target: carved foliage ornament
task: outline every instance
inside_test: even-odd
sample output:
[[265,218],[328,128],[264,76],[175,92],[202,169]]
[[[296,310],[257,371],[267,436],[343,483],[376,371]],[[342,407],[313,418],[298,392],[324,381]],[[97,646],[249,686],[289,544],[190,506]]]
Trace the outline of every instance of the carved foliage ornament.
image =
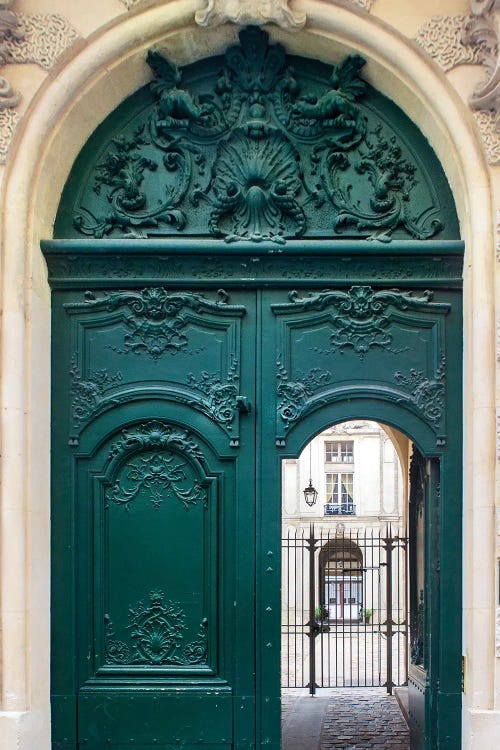
[[107,293],[97,300],[92,292],[87,292],[85,305],[112,312],[120,309],[124,309],[124,322],[127,329],[122,348],[115,350],[121,354],[146,354],[156,360],[166,353],[174,354],[187,348],[189,342],[186,330],[190,322],[189,312],[195,313],[229,311],[236,309],[242,310],[227,304],[228,296],[224,291],[219,290],[219,299],[214,302],[206,299],[203,295],[188,293],[168,293],[163,287],[151,287],[139,291],[128,291]]
[[91,415],[97,411],[104,400],[108,390],[120,384],[122,380],[122,375],[120,371],[111,376],[105,368],[91,373],[86,378],[82,378],[80,367],[79,368],[77,355],[73,355],[70,372],[72,403],[72,415],[74,422],[77,426],[86,421]]
[[441,424],[444,416],[445,406],[445,383],[446,361],[444,355],[432,378],[427,377],[423,372],[412,369],[406,374],[399,371],[395,373],[395,381],[409,390],[409,399],[426,420],[430,422],[436,427]]
[[[9,59],[8,47],[7,44],[9,40],[13,40],[17,41],[23,38],[19,20],[16,14],[11,9],[15,0],[0,0],[0,67],[7,63]],[[15,106],[19,103],[20,95],[14,91],[6,78],[0,76],[0,110]]]
[[201,375],[196,376],[192,373],[189,374],[188,381],[189,386],[203,393],[208,402],[208,411],[214,420],[230,429],[234,419],[239,391],[238,384],[239,379],[238,370],[238,362],[234,357],[232,364],[227,375],[226,382],[222,381],[217,373],[210,373],[206,371],[202,371]]
[[365,60],[356,54],[330,69],[329,82],[302,80],[291,67],[281,45],[269,45],[267,33],[256,27],[249,27],[240,33],[240,44],[227,49],[224,66],[210,89],[202,90],[200,83],[182,85],[183,75],[158,52],[150,51],[147,59],[156,79],[149,85],[154,102],[126,131],[116,135],[103,153],[93,174],[93,190],[87,189],[75,210],[74,229],[93,238],[113,233],[139,237],[181,230],[192,234],[209,233],[230,242],[238,240],[284,242],[287,237],[339,233],[388,240],[393,232],[421,239],[431,237],[443,228],[437,196],[395,134],[370,110],[361,106],[367,87],[359,75]]
[[109,614],[105,616],[106,634],[106,662],[110,664],[145,664],[155,666],[189,666],[207,664],[208,640],[208,620],[203,618],[196,640],[183,644],[186,627],[186,615],[179,603],[165,600],[163,591],[151,591],[149,604],[139,601],[138,605],[129,607],[129,624],[126,628],[131,631],[126,641],[116,639],[115,631]]
[[328,384],[331,380],[331,373],[325,370],[318,368],[312,368],[306,373],[298,373],[296,381],[290,381],[286,369],[278,357],[277,364],[277,377],[278,381],[277,394],[279,399],[277,409],[279,415],[283,423],[285,430],[299,418],[307,404],[307,400],[320,388]]
[[463,43],[472,45],[477,51],[478,60],[484,67],[487,75],[486,79],[477,86],[469,100],[471,105],[475,109],[494,109],[497,113],[500,108],[500,69],[499,46],[500,0],[470,0],[471,13],[464,26]]
[[275,310],[328,311],[330,324],[333,329],[331,336],[331,350],[341,352],[350,347],[362,359],[373,346],[389,350],[393,337],[391,332],[392,310],[402,310],[420,309],[422,305],[429,307],[433,295],[429,290],[421,293],[404,292],[397,290],[387,290],[375,291],[369,286],[352,286],[348,291],[326,290],[319,293],[312,293],[302,298],[295,290],[289,293],[290,304],[274,305]]
[[180,502],[186,510],[198,503],[207,508],[208,498],[207,491],[196,477],[191,462],[184,460],[184,456],[200,461],[202,454],[198,446],[188,432],[157,421],[152,421],[123,432],[122,439],[113,446],[110,457],[113,462],[123,454],[133,454],[134,458],[126,462],[120,469],[118,478],[105,492],[106,507],[109,508],[111,503],[124,506],[128,511],[131,503],[142,496],[149,501],[154,509],[159,509],[167,498],[173,498]]

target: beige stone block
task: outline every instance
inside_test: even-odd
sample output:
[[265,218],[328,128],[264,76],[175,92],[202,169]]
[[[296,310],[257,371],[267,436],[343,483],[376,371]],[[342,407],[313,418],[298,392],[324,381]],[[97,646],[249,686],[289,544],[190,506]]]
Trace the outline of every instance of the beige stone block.
[[467,0],[432,0],[422,0],[418,3],[409,3],[398,0],[375,0],[370,12],[397,28],[402,33],[409,37],[413,37],[420,26],[433,16],[465,15],[471,10]]
[[497,750],[498,746],[498,739],[500,736],[500,711],[488,710],[489,711],[472,710],[467,712],[464,721],[464,728],[463,747],[470,748],[470,750]]
[[493,693],[494,639],[494,607],[484,609],[476,608],[473,614],[473,619],[468,626],[468,642],[466,650],[467,656],[467,687],[466,702],[469,707],[483,709],[492,708]]

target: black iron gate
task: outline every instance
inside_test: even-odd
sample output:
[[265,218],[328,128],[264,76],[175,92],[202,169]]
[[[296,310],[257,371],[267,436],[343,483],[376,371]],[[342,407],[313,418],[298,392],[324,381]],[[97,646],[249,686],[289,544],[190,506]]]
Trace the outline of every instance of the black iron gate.
[[334,530],[317,532],[312,524],[308,530],[289,531],[282,543],[282,688],[308,688],[313,695],[318,687],[362,687],[385,686],[390,694],[393,687],[407,684],[408,625],[406,584],[408,540],[389,526],[383,530],[369,531],[348,530],[340,523]]

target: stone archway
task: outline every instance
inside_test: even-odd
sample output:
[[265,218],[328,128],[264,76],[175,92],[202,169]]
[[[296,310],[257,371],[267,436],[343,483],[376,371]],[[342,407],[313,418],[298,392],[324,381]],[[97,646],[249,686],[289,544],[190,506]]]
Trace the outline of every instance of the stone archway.
[[[235,35],[234,28],[200,32],[192,23],[196,3],[186,3],[176,9],[173,3],[165,8],[152,8],[110,28],[91,40],[66,66],[59,79],[47,85],[34,102],[30,117],[9,163],[5,196],[4,252],[3,389],[4,496],[3,553],[9,564],[3,568],[3,666],[4,720],[27,747],[48,743],[48,650],[31,648],[35,642],[48,642],[48,441],[48,290],[38,240],[49,235],[59,193],[72,160],[96,122],[146,77],[142,59],[144,47],[164,40],[176,50],[179,61],[194,57],[192,39],[200,39],[202,54],[222,49]],[[471,466],[492,460],[493,447],[480,442],[479,435],[493,432],[493,405],[492,364],[483,352],[488,351],[493,329],[489,189],[482,156],[469,131],[466,112],[448,86],[413,47],[373,19],[364,19],[344,8],[337,9],[335,24],[324,3],[307,2],[308,29],[292,37],[279,30],[272,33],[299,53],[315,48],[315,54],[329,60],[333,43],[361,50],[369,59],[370,76],[379,89],[389,94],[421,125],[441,159],[454,190],[468,252],[466,339],[467,343],[466,386],[474,401],[466,416],[469,426],[466,449]],[[475,479],[467,472],[466,492],[473,510],[476,497],[492,496],[492,473]],[[466,540],[466,553],[471,554],[476,542],[484,547],[488,522],[475,520]],[[492,651],[493,626],[484,632],[477,659]],[[480,676],[471,664],[469,683],[471,692],[480,691]],[[101,96],[111,77],[117,82],[111,98]],[[14,586],[7,571],[15,565],[21,582]],[[471,588],[469,602],[473,610],[476,595]],[[476,618],[472,611],[467,620],[472,628]]]

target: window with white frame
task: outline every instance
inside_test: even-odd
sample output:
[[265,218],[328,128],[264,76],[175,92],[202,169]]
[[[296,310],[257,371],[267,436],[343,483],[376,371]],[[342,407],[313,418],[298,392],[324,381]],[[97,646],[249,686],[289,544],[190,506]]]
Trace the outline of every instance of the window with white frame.
[[342,462],[349,463],[353,463],[353,441],[325,441],[325,463],[337,463]]
[[331,505],[340,506],[352,508],[354,506],[353,491],[353,473],[330,472],[326,472],[326,504]]

